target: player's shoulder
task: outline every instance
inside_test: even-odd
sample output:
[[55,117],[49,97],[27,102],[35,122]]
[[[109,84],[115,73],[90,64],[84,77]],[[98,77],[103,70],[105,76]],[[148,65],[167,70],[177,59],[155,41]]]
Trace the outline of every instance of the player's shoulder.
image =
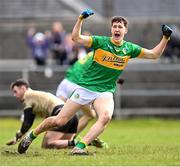
[[42,94],[42,95],[47,93],[42,91],[36,90],[34,90],[29,88],[26,92],[25,91],[24,97],[26,97],[26,98],[38,96]]
[[128,45],[129,46],[134,45],[134,43],[130,41],[125,41],[124,39],[123,44],[124,45]]
[[101,36],[95,35],[91,37],[94,39],[99,40],[105,41],[103,40],[109,40],[111,38],[107,36]]
[[96,46],[100,47],[104,46],[105,43],[109,43],[110,39],[110,37],[106,36],[94,36],[93,38],[93,42],[95,45]]
[[130,48],[138,47],[138,45],[130,41],[123,41],[123,45]]
[[31,96],[33,94],[33,90],[31,88],[27,88],[29,89],[24,93],[24,97],[26,98]]

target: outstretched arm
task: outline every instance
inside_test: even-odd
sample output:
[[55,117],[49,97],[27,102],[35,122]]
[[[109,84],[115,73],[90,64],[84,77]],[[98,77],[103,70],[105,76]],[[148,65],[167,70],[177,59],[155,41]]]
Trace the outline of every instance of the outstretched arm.
[[152,59],[156,59],[160,57],[164,51],[169,40],[172,32],[172,29],[166,25],[163,25],[162,28],[163,36],[161,40],[157,46],[156,46],[152,49],[151,50],[147,49],[145,49],[144,47],[143,52],[139,57],[140,58]]
[[81,29],[83,21],[85,18],[89,17],[89,16],[94,14],[93,11],[92,11],[88,9],[84,11],[83,11],[80,16],[79,16],[77,21],[73,29],[72,34],[72,40],[77,43],[85,46],[89,47],[91,43],[91,38],[90,36],[86,36],[81,34]]
[[32,112],[32,108],[28,108],[24,110],[24,119],[22,124],[20,130],[17,131],[15,137],[6,143],[8,145],[13,145],[17,143],[28,130],[29,130],[33,123],[35,118],[35,116]]
[[23,122],[21,126],[20,132],[24,135],[31,127],[33,123],[35,118],[35,114],[32,113],[32,108],[28,108],[24,110],[24,118]]

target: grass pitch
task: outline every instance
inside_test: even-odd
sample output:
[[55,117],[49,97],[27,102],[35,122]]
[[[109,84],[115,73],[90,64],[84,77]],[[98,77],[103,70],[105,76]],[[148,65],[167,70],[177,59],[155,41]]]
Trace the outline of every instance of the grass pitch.
[[[17,145],[11,146],[6,146],[5,143],[14,136],[15,132],[19,129],[20,125],[20,121],[16,119],[4,119],[0,119],[0,130],[1,128],[0,137],[0,146],[1,152],[0,165],[7,166],[13,165],[15,166],[19,165],[24,166],[34,165],[35,166],[41,165],[42,166],[67,166],[85,166],[95,166],[99,165],[108,166],[112,165],[117,166],[121,165],[126,165],[130,166],[135,165],[141,165],[145,166],[152,165],[152,166],[159,165],[180,165],[180,121],[176,119],[139,119],[117,120],[113,120],[105,131],[101,136],[101,139],[107,141],[109,145],[109,149],[100,149],[93,147],[88,147],[88,151],[92,154],[88,156],[73,156],[69,155],[71,149],[54,150],[50,149],[50,150],[41,149],[41,140],[44,135],[40,135],[32,144],[26,154],[18,154],[17,149]],[[36,125],[39,121],[39,120],[35,122]]]

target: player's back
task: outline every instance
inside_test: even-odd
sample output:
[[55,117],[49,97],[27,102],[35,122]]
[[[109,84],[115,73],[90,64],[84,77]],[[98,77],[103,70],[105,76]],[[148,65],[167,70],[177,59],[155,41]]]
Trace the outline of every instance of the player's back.
[[44,118],[50,116],[54,108],[58,105],[64,104],[65,103],[54,95],[50,93],[42,91],[32,90],[33,89],[28,89],[25,94],[24,97],[24,102],[25,108],[27,108],[32,107],[33,111],[33,113],[39,116]]

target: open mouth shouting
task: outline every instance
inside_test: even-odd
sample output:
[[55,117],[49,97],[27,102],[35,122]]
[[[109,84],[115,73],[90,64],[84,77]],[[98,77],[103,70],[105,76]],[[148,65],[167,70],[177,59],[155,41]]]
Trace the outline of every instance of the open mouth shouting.
[[117,31],[114,35],[114,37],[118,39],[119,37],[120,39],[120,33],[117,33]]
[[115,39],[113,40],[117,42],[121,39],[121,35],[120,32],[115,32],[113,38]]

